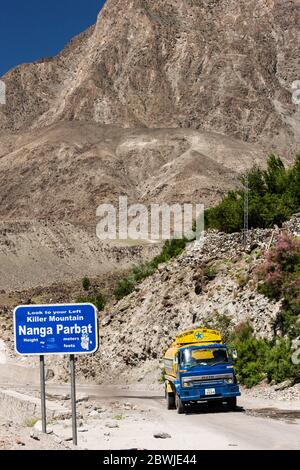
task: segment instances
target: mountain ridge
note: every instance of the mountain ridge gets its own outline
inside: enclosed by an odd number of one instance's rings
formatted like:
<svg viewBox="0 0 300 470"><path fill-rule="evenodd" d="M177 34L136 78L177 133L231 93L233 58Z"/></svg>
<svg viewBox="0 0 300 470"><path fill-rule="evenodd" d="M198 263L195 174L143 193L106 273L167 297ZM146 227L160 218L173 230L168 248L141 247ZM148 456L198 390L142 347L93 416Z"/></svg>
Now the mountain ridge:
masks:
<svg viewBox="0 0 300 470"><path fill-rule="evenodd" d="M243 0L156 1L140 0L128 1L108 0L99 14L97 24L81 34L54 59L18 67L4 76L7 87L8 105L0 115L0 128L13 130L50 125L61 120L90 120L103 125L112 124L122 127L157 127L192 128L218 132L246 141L260 143L269 150L274 149L288 156L295 152L299 141L298 125L299 113L291 98L291 83L298 78L299 34L297 29L300 7L298 0L286 1L261 0L247 2Z"/></svg>
<svg viewBox="0 0 300 470"><path fill-rule="evenodd" d="M254 165L264 166L268 152L272 151L280 154L286 164L293 159L300 142L299 108L292 103L292 83L299 78L299 0L118 0L107 0L95 24L76 37L57 56L18 66L2 77L7 89L6 105L0 105L0 220L3 224L0 239L3 267L12 263L7 235L16 224L25 219L30 222L22 233L15 229L14 245L31 247L28 251L36 250L37 238L32 239L36 221L50 221L58 232L63 223L71 223L75 231L78 226L85 232L79 238L95 243L96 214L98 204L115 203L120 195L127 195L130 202L153 203L204 203L206 207L212 206L229 190L238 184L239 176ZM55 280L60 253L54 253L48 277ZM28 279L34 279L35 266L28 263ZM52 235L43 232L44 243L51 243ZM79 240L73 236L73 252L78 250ZM6 281L6 286L15 282L13 273ZM91 274L97 274L96 267Z"/></svg>

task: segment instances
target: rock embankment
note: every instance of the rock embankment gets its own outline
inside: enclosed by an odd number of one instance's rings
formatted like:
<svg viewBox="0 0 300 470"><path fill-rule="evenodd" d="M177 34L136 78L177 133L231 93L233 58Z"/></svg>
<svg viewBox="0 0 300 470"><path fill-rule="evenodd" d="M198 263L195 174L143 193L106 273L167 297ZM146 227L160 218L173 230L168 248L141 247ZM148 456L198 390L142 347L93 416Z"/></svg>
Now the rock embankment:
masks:
<svg viewBox="0 0 300 470"><path fill-rule="evenodd" d="M165 350L179 331L197 325L221 328L224 332L248 320L252 325L256 336L268 338L281 332L274 331L274 321L280 311L281 303L271 301L257 292L257 282L254 269L261 263L263 253L278 237L280 230L257 230L250 231L246 248L241 234L227 234L207 232L203 246L191 244L181 256L169 263L160 266L156 273L137 286L134 292L113 306L108 307L101 318L100 333L100 351L92 358L80 358L79 363L82 374L86 377L92 377L100 381L107 378L121 380L150 380L159 375L159 362ZM296 216L286 224L283 229L294 235L300 235L300 216Z"/></svg>

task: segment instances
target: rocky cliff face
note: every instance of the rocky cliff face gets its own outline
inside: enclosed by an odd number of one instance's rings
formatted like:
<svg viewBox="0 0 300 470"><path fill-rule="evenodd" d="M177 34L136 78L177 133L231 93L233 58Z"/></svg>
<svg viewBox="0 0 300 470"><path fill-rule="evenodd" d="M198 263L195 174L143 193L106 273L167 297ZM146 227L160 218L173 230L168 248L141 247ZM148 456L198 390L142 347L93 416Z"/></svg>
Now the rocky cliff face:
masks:
<svg viewBox="0 0 300 470"><path fill-rule="evenodd" d="M63 122L41 129L33 129L5 137L0 142L0 289L10 290L48 284L58 280L81 277L87 273L91 276L111 271L141 259L146 259L154 246L140 246L140 255L136 256L131 249L119 254L111 244L105 244L96 237L96 226L99 220L96 216L96 210L99 204L106 202L117 204L119 195L127 194L130 202L168 202L187 201L200 202L210 205L225 191L236 185L241 171L263 161L263 153L259 148L218 134L183 129L157 130L139 129L118 129L111 126L99 127L96 123L80 122Z"/></svg>
<svg viewBox="0 0 300 470"><path fill-rule="evenodd" d="M155 0L107 0L95 26L78 37L57 57L18 67L4 77L8 93L8 105L0 111L0 128L13 130L45 126L61 120L89 120L102 124L113 124L121 127L190 128L215 131L246 141L263 143L268 151L273 148L288 155L295 150L299 141L299 114L291 98L291 83L299 78L299 0Z"/></svg>
<svg viewBox="0 0 300 470"><path fill-rule="evenodd" d="M118 129L111 126L99 127L96 123L80 122L62 122L46 128L31 130L8 136L0 142L0 218L13 220L18 218L63 220L84 225L92 225L94 233L97 221L95 212L99 204L106 202L117 204L119 196L126 194L131 203L142 202L148 205L152 202L200 202L209 205L215 202L222 193L237 185L240 173L263 161L265 156L262 150L258 147L216 134L187 129Z"/></svg>
<svg viewBox="0 0 300 470"><path fill-rule="evenodd" d="M83 228L64 222L19 220L14 222L0 221L0 294L33 287L49 285L75 279L82 279L87 272L92 276L128 269L134 263L139 263L146 259L153 258L160 250L160 245L136 245L129 246L118 244L108 244L104 242L100 243L96 236L88 232Z"/></svg>
<svg viewBox="0 0 300 470"><path fill-rule="evenodd" d="M299 114L296 106L292 104L291 83L299 77L299 0L107 0L95 26L78 36L56 57L17 67L3 77L7 90L7 104L0 106L0 220L9 222L21 219L34 222L15 244L30 243L35 220L66 221L96 230L96 207L103 202L115 202L119 195L127 194L132 202L201 202L211 206L226 191L236 185L239 175L254 164L263 163L267 152L273 149L289 159L299 145ZM0 253L4 267L12 263L6 250ZM0 248L6 244L6 238L0 234Z"/></svg>

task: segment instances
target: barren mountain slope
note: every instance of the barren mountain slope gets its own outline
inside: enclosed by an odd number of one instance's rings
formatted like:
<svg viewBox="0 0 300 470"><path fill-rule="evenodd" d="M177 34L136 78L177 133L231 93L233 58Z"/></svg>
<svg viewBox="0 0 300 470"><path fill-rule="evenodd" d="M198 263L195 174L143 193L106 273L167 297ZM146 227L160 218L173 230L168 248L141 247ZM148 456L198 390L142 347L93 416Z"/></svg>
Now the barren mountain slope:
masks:
<svg viewBox="0 0 300 470"><path fill-rule="evenodd" d="M160 245L144 244L128 246L102 242L96 237L96 233L92 233L80 227L61 221L52 221L22 220L6 222L0 221L0 293L40 286L45 286L64 281L74 281L80 279L86 274L90 276L102 275L109 272L121 271L145 259L153 258L160 251Z"/></svg>
<svg viewBox="0 0 300 470"><path fill-rule="evenodd" d="M77 119L128 127L177 127L203 129L223 133L247 141L263 143L269 151L271 147L288 155L295 150L299 141L299 113L291 98L292 81L299 79L299 0L107 0L95 26L77 38L57 57L18 67L4 77L8 93L8 104L0 110L0 128L14 130L51 124L62 119Z"/></svg>
<svg viewBox="0 0 300 470"><path fill-rule="evenodd" d="M258 147L213 133L205 133L193 130L147 130L128 130L85 122L62 122L46 128L22 131L17 134L7 134L0 142L0 289L11 290L49 284L53 282L80 278L85 274L93 276L125 267L134 262L154 256L156 247L143 246L125 249L103 244L96 236L96 226L99 220L96 216L96 208L103 202L116 203L120 194L128 194L130 202L167 202L194 201L210 205L226 190L236 185L239 173L254 164L262 161L263 153Z"/></svg>
<svg viewBox="0 0 300 470"><path fill-rule="evenodd" d="M264 154L258 147L216 134L189 130L126 130L84 122L65 122L40 130L32 130L14 135L0 142L0 217L4 220L22 218L39 218L62 219L91 226L94 233L97 221L95 212L99 204L105 202L117 202L119 195L127 194L131 202L143 202L148 203L160 201L169 202L191 201L209 204L216 201L222 192L237 184L239 173L264 159Z"/></svg>
<svg viewBox="0 0 300 470"><path fill-rule="evenodd" d="M299 114L296 106L292 104L291 83L299 77L299 0L107 0L96 24L74 39L58 56L19 66L2 77L7 87L7 103L0 106L0 253L5 288L35 285L40 279L43 284L60 278L99 273L112 268L108 253L102 253L103 245L95 238L96 208L101 202L115 202L119 195L127 194L131 202L203 202L207 206L215 202L226 191L237 184L237 176L255 163L263 163L268 152L273 149L289 160L299 145ZM52 228L57 245L72 259L62 260L59 248L44 251L43 245L53 244ZM50 221L51 231L39 225L41 219ZM66 229L64 222L82 226ZM133 258L130 254L123 259L125 264ZM93 255L99 248L101 256ZM29 256L21 257L24 250Z"/></svg>

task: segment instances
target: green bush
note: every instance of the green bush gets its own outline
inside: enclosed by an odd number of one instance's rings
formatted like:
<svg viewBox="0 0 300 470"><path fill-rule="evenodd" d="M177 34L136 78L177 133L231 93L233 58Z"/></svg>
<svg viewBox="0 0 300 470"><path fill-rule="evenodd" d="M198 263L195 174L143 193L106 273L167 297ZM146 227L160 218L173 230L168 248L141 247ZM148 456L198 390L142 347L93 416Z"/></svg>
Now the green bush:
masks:
<svg viewBox="0 0 300 470"><path fill-rule="evenodd" d="M283 332L283 334L291 338L297 338L300 334L300 242L300 238L294 238L286 234L282 234L278 239L274 247L266 253L265 258L263 262L256 271L260 282L258 285L258 291L269 298L283 301L283 307L276 320L275 327Z"/></svg>
<svg viewBox="0 0 300 470"><path fill-rule="evenodd" d="M188 242L189 241L185 238L181 238L183 239L176 239L168 240L166 241L160 254L152 260L153 265L156 269L157 268L159 264L166 262L175 257L179 256L184 250Z"/></svg>
<svg viewBox="0 0 300 470"><path fill-rule="evenodd" d="M275 225L281 226L283 222L289 219L292 214L300 211L300 154L296 156L294 165L287 170L280 158L274 155L270 155L266 170L262 170L258 168L254 168L247 174L249 190L249 226L252 228L269 228ZM229 192L218 205L205 211L205 222L206 228L211 228L230 233L242 230L244 225L244 189L239 189L234 191ZM241 183L245 184L245 176L241 178Z"/></svg>
<svg viewBox="0 0 300 470"><path fill-rule="evenodd" d="M238 350L238 358L235 363L239 382L247 387L251 387L258 384L262 379L267 378L269 382L273 381L277 383L281 382L287 379L298 380L299 368L293 364L291 359L292 351L291 341L286 338L278 338L272 341L262 339L258 339L253 336L253 331L249 324L245 324L241 326L240 330L233 333L230 339L230 345Z"/></svg>
<svg viewBox="0 0 300 470"><path fill-rule="evenodd" d="M136 282L134 277L132 274L127 277L118 281L117 286L114 293L116 300L120 300L124 297L128 295L132 292L133 292Z"/></svg>
<svg viewBox="0 0 300 470"><path fill-rule="evenodd" d="M158 381L160 382L158 383L164 384L166 379L166 372L164 367L161 372L161 374Z"/></svg>
<svg viewBox="0 0 300 470"><path fill-rule="evenodd" d="M25 418L24 422L24 426L29 427L34 427L35 425L38 421L38 419L33 417L29 417Z"/></svg>
<svg viewBox="0 0 300 470"><path fill-rule="evenodd" d="M206 265L203 270L203 273L205 277L209 280L212 280L216 278L218 272L216 267L212 265Z"/></svg>
<svg viewBox="0 0 300 470"><path fill-rule="evenodd" d="M244 205L242 197L238 191L230 191L224 198L221 203L216 206L205 211L205 225L206 229L212 228L220 231L229 233L236 232L242 230L244 222L243 221L243 209Z"/></svg>
<svg viewBox="0 0 300 470"><path fill-rule="evenodd" d="M155 263L153 262L147 262L137 265L135 265L132 269L132 273L136 282L140 282L154 273L157 267Z"/></svg>
<svg viewBox="0 0 300 470"><path fill-rule="evenodd" d="M248 387L251 387L259 383L266 375L263 367L266 348L266 342L263 340L258 340L253 337L252 330L249 325L245 325L240 331L234 334L231 339L232 346L237 349L238 355L236 362L236 368L239 382Z"/></svg>
<svg viewBox="0 0 300 470"><path fill-rule="evenodd" d="M300 337L300 319L299 315L294 312L288 305L285 309L284 307L278 315L274 325L276 329L278 329L282 331L284 335L288 335L289 338L295 338Z"/></svg>
<svg viewBox="0 0 300 470"><path fill-rule="evenodd" d="M84 276L84 278L82 280L82 286L84 290L88 291L91 285L90 279L86 276Z"/></svg>
<svg viewBox="0 0 300 470"><path fill-rule="evenodd" d="M265 370L269 381L275 381L277 384L287 379L296 379L297 375L298 367L292 363L291 357L292 345L290 340L281 338L278 339L268 347L266 351L265 366Z"/></svg>

